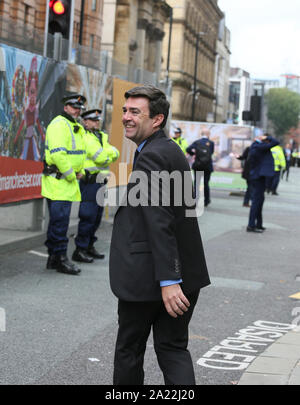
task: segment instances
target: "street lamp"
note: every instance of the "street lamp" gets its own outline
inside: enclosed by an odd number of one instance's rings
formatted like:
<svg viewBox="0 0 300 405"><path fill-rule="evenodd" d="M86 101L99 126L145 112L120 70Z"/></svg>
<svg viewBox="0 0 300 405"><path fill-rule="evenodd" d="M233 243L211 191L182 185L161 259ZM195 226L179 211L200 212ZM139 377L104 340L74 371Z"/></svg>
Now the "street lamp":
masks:
<svg viewBox="0 0 300 405"><path fill-rule="evenodd" d="M195 119L195 114L196 94L201 92L199 91L201 90L197 90L197 81L198 61L198 57L199 45L199 41L201 36L207 35L207 32L198 32L196 35L196 50L195 55L194 74L194 81L192 107L192 121L196 120Z"/></svg>

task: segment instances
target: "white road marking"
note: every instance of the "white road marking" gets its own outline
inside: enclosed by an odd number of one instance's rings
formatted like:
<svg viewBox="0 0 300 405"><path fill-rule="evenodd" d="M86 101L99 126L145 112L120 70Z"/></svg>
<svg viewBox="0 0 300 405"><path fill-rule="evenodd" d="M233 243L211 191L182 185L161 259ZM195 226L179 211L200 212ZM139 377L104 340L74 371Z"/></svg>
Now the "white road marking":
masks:
<svg viewBox="0 0 300 405"><path fill-rule="evenodd" d="M32 250L31 249L28 253L43 257L48 257L48 254Z"/></svg>

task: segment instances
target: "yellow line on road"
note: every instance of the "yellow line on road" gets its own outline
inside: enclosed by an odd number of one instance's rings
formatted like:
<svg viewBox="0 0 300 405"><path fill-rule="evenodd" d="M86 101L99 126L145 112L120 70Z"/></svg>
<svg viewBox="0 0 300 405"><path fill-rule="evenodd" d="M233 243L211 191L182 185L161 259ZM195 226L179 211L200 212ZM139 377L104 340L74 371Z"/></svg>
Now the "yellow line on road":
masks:
<svg viewBox="0 0 300 405"><path fill-rule="evenodd" d="M300 300L300 292L299 292L295 294L290 296L290 298L296 299Z"/></svg>

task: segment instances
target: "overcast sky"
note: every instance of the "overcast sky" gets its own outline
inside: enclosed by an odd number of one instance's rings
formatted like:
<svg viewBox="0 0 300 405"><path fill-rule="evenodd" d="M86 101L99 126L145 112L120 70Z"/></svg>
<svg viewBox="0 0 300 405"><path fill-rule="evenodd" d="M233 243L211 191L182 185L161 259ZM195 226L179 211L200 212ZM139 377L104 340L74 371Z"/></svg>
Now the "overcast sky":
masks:
<svg viewBox="0 0 300 405"><path fill-rule="evenodd" d="M292 73L300 76L300 0L218 0L218 4L220 8L226 15L226 25L231 32L231 67L239 67L249 72L252 78L279 78L280 75L286 73Z"/></svg>

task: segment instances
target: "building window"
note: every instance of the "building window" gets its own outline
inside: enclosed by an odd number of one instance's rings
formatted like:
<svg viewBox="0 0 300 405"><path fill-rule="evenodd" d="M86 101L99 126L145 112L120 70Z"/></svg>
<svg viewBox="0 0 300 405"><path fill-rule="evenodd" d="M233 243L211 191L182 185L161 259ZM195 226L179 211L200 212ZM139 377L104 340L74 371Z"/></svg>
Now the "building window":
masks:
<svg viewBox="0 0 300 405"><path fill-rule="evenodd" d="M90 35L90 43L89 46L91 52L94 47L94 41L95 37L92 33L92 35Z"/></svg>
<svg viewBox="0 0 300 405"><path fill-rule="evenodd" d="M24 15L24 23L26 26L29 22L30 14L30 6L26 5L25 4Z"/></svg>
<svg viewBox="0 0 300 405"><path fill-rule="evenodd" d="M91 7L92 11L96 11L97 9L97 0L92 0L92 9Z"/></svg>

